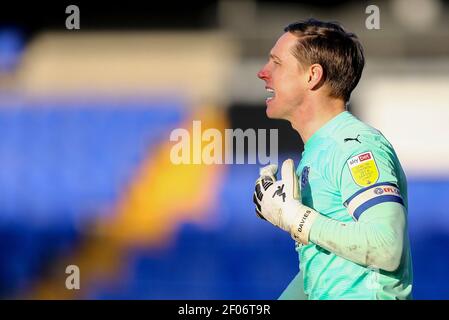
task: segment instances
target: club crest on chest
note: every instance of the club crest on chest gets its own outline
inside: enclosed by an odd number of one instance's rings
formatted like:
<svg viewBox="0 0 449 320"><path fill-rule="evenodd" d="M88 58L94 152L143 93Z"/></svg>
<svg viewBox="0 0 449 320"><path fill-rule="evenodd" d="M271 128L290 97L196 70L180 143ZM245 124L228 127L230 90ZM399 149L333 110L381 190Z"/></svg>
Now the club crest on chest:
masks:
<svg viewBox="0 0 449 320"><path fill-rule="evenodd" d="M304 189L307 185L309 181L309 176L310 168L309 166L305 166L302 171L300 180L301 182L301 189Z"/></svg>

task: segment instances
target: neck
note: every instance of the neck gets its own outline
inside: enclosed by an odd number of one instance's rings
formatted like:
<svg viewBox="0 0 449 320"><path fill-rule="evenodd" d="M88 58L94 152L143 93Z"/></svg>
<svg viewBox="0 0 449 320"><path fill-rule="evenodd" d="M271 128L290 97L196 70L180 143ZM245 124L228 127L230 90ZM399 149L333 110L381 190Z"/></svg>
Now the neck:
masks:
<svg viewBox="0 0 449 320"><path fill-rule="evenodd" d="M342 99L327 98L322 101L314 101L306 102L296 109L296 113L289 120L292 126L299 134L304 144L309 140L312 135L329 121L342 112L345 111L345 104Z"/></svg>

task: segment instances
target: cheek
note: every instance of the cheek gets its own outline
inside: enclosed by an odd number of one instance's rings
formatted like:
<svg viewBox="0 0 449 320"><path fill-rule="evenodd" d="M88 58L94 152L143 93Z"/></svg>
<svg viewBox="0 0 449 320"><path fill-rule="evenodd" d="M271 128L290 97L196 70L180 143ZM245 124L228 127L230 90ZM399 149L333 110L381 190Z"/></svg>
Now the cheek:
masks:
<svg viewBox="0 0 449 320"><path fill-rule="evenodd" d="M304 87L301 81L296 77L296 79L292 79L286 80L282 86L282 89L280 93L284 96L286 100L296 100L304 94Z"/></svg>
<svg viewBox="0 0 449 320"><path fill-rule="evenodd" d="M293 73L288 74L287 78L288 76L289 81L288 81L291 87L297 89L304 89L305 85L305 80L304 75L298 72L291 72Z"/></svg>

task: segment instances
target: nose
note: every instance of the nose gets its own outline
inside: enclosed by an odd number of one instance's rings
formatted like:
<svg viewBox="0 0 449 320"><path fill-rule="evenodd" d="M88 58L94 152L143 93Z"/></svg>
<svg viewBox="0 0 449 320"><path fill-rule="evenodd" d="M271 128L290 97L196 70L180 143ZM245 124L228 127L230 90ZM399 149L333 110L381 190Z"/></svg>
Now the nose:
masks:
<svg viewBox="0 0 449 320"><path fill-rule="evenodd" d="M257 74L258 78L262 79L263 80L267 80L269 76L265 65Z"/></svg>

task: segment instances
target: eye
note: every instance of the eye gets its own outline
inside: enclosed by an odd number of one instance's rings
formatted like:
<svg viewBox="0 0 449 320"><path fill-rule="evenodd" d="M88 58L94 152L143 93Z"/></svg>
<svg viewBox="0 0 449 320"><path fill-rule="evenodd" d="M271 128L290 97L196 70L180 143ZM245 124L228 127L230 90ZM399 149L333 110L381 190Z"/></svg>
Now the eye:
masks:
<svg viewBox="0 0 449 320"><path fill-rule="evenodd" d="M273 60L274 64L279 65L281 65L281 63L275 60Z"/></svg>

